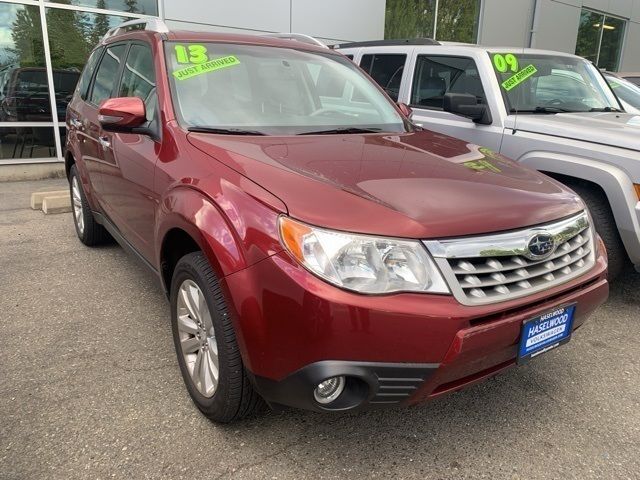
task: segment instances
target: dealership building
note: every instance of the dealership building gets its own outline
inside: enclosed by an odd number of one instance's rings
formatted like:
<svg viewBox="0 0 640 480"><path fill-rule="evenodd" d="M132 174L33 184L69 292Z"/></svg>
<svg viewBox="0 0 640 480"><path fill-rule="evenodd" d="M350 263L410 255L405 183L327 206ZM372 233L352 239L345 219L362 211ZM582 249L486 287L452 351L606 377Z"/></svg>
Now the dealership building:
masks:
<svg viewBox="0 0 640 480"><path fill-rule="evenodd" d="M517 47L531 47L576 53L589 59L602 68L615 71L640 71L640 0L122 0L0 0L0 177L3 168L41 171L59 169L64 141L64 117L67 103L90 51L108 29L126 20L160 16L173 29L188 29L259 34L263 32L296 32L312 35L329 44L351 41L396 38L430 37L436 40Z"/></svg>

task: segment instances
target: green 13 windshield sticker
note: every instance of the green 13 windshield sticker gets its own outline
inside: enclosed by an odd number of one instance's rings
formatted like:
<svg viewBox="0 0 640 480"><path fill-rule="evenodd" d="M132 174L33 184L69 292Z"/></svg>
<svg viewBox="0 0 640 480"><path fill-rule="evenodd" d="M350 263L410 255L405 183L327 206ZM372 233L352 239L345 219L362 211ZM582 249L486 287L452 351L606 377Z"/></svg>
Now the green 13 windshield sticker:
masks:
<svg viewBox="0 0 640 480"><path fill-rule="evenodd" d="M203 45L199 44L191 44L186 47L183 45L175 45L175 49L176 57L178 63L185 64L191 63L194 64L198 64L207 62L208 60L207 48Z"/></svg>
<svg viewBox="0 0 640 480"><path fill-rule="evenodd" d="M503 88L507 91L509 91L526 80L537 72L537 70L534 65L529 65L517 73L506 80L501 84Z"/></svg>
<svg viewBox="0 0 640 480"><path fill-rule="evenodd" d="M240 61L234 56L232 55L208 61L204 63L196 64L174 71L173 76L178 80L184 80L195 76L229 67L239 65Z"/></svg>

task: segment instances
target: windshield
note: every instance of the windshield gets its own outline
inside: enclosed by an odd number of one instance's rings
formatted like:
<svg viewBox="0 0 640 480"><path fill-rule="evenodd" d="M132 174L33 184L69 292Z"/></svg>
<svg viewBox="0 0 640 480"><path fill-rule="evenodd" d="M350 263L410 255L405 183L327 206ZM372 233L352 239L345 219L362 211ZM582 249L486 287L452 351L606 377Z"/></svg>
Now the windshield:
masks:
<svg viewBox="0 0 640 480"><path fill-rule="evenodd" d="M637 109L640 109L640 88L629 81L609 75L605 75L605 77L616 94L622 101Z"/></svg>
<svg viewBox="0 0 640 480"><path fill-rule="evenodd" d="M189 129L213 129L220 133L249 133L275 135L308 134L316 132L329 133L353 133L364 131L405 132L406 128L404 121L392 104L370 80L347 58L331 52L321 53L265 46L212 43L182 43L166 42L166 55L175 109L180 122Z"/></svg>
<svg viewBox="0 0 640 480"><path fill-rule="evenodd" d="M492 53L490 55L506 105L508 113L548 113L602 111L620 110L620 105L600 73L591 63L583 59L563 56L510 53Z"/></svg>

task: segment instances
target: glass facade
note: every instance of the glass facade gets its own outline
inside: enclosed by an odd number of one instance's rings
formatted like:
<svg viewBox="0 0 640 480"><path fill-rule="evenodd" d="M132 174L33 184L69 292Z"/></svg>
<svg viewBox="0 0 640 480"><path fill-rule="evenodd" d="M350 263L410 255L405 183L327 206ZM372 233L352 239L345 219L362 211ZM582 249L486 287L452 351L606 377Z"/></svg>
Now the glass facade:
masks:
<svg viewBox="0 0 640 480"><path fill-rule="evenodd" d="M575 53L591 61L600 68L612 71L618 70L626 26L625 20L602 13L597 12L582 8L581 12L580 21Z"/></svg>
<svg viewBox="0 0 640 480"><path fill-rule="evenodd" d="M63 156L66 129L64 124L67 105L79 81L81 72L93 48L109 29L127 20L158 14L158 0L38 0L8 1L0 1L0 163L20 161L59 159ZM46 33L48 42L43 41Z"/></svg>
<svg viewBox="0 0 640 480"><path fill-rule="evenodd" d="M451 41L467 43L476 43L477 39L481 0L387 0L385 15L385 38L391 39L425 37L445 41Z"/></svg>

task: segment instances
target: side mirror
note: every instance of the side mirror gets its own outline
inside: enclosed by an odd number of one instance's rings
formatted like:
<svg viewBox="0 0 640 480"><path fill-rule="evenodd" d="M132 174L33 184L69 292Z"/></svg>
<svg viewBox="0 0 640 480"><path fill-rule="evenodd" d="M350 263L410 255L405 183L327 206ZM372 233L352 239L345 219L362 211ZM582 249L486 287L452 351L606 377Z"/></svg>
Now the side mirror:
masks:
<svg viewBox="0 0 640 480"><path fill-rule="evenodd" d="M137 133L133 130L143 125L146 121L146 110L143 101L137 97L120 97L118 98L111 98L102 102L99 109L99 121L103 128L108 131L126 133Z"/></svg>
<svg viewBox="0 0 640 480"><path fill-rule="evenodd" d="M446 93L443 98L443 110L454 114L469 118L476 123L483 124L491 124L492 120L488 106L483 104L478 104L477 99L474 95L468 94Z"/></svg>
<svg viewBox="0 0 640 480"><path fill-rule="evenodd" d="M406 118L410 119L413 113L413 111L409 106L404 103L400 102L398 102L398 106L401 112Z"/></svg>

